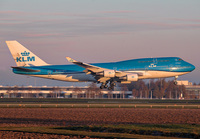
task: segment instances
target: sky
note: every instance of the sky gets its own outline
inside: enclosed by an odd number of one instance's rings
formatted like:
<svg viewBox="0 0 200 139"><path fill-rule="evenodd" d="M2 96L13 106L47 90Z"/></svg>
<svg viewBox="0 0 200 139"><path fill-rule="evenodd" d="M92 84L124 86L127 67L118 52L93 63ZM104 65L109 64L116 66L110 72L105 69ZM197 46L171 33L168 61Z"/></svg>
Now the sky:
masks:
<svg viewBox="0 0 200 139"><path fill-rule="evenodd" d="M131 59L151 57L163 57L167 56L180 57L184 60L196 66L195 71L179 77L178 80L188 80L192 82L200 83L200 20L200 0L168 0L166 1L156 0L70 0L11 0L0 0L0 85L48 85L61 86L80 85L84 86L86 83L71 83L59 81L55 81L13 74L10 66L16 66L8 49L5 42L7 40L16 40L26 47L46 62L50 64L69 64L65 58L67 55L77 60L89 63L104 62L119 61Z"/></svg>

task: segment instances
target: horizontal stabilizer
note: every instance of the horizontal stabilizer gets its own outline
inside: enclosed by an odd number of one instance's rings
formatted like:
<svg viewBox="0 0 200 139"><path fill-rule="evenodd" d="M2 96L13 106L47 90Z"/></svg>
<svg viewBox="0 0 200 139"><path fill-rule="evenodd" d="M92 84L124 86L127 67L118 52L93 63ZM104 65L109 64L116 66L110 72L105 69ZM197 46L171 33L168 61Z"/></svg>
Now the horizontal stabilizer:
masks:
<svg viewBox="0 0 200 139"><path fill-rule="evenodd" d="M13 67L11 68L15 69L26 72L40 72L40 70L35 70L26 68L18 67Z"/></svg>

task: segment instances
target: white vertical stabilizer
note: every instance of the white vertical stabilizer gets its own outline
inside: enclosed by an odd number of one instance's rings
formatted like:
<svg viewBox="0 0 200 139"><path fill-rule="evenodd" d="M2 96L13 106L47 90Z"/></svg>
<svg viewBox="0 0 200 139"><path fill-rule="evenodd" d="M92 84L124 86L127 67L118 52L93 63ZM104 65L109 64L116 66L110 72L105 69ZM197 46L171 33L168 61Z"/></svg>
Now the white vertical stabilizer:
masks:
<svg viewBox="0 0 200 139"><path fill-rule="evenodd" d="M20 44L19 42L15 41L6 41L6 43L15 61L18 67L19 66L37 66L48 65L47 63L42 60L29 50Z"/></svg>

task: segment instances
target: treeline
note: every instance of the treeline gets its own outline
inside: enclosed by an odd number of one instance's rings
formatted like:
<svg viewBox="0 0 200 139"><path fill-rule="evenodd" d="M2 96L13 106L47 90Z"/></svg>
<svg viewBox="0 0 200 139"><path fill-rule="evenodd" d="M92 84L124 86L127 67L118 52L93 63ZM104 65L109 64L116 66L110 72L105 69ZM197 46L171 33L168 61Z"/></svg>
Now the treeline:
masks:
<svg viewBox="0 0 200 139"><path fill-rule="evenodd" d="M146 83L142 80L135 82L130 83L132 84L120 85L122 91L132 91L132 96L135 98L156 98L160 99L165 98L172 98L176 99L187 98L189 97L187 91L186 93L186 89L184 85L176 85L175 86L174 81L165 81L165 79L161 79L159 80L153 81L155 80L150 80L149 83Z"/></svg>

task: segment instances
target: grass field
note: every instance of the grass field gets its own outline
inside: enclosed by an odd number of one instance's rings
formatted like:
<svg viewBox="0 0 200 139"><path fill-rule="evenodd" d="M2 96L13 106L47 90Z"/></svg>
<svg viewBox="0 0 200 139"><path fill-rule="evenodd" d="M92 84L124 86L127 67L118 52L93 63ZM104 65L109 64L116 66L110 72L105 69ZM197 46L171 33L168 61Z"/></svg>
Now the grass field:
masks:
<svg viewBox="0 0 200 139"><path fill-rule="evenodd" d="M3 131L25 132L34 133L49 134L66 135L70 136L70 135L82 137L101 138L139 138L137 139L146 138L154 138L163 139L168 137L173 138L199 138L200 136L200 125L190 125L186 124L180 125L158 125L148 124L140 125L134 124L136 125L110 125L80 126L57 127L0 127L0 130Z"/></svg>
<svg viewBox="0 0 200 139"><path fill-rule="evenodd" d="M0 108L168 108L172 109L173 108L178 109L176 108L183 109L200 109L200 100L163 100L155 99L151 100L147 99L72 99L44 98L40 98L42 99L34 98L1 98L0 101Z"/></svg>
<svg viewBox="0 0 200 139"><path fill-rule="evenodd" d="M66 138L72 137L83 138L81 137L90 138L139 138L137 139L148 138L152 139L156 138L160 139L171 138L200 138L200 100L150 100L120 99L57 99L51 98L45 99L13 98L5 99L0 99L0 138L25 137L30 138L34 138L46 136L48 138L60 138L66 135Z"/></svg>
<svg viewBox="0 0 200 139"><path fill-rule="evenodd" d="M185 105L190 104L194 105L192 104L200 105L200 100L184 100L166 99L162 99L164 100L158 99L80 99L56 98L0 98L0 104L7 103L34 103L34 104L38 103L53 104L51 103L62 104L99 104L183 104Z"/></svg>
<svg viewBox="0 0 200 139"><path fill-rule="evenodd" d="M82 103L84 104L79 103L71 104L49 104L39 103L35 104L19 103L13 103L1 104L0 102L0 108L158 108L175 109L200 109L200 105L192 104L194 105L188 104L88 104Z"/></svg>

